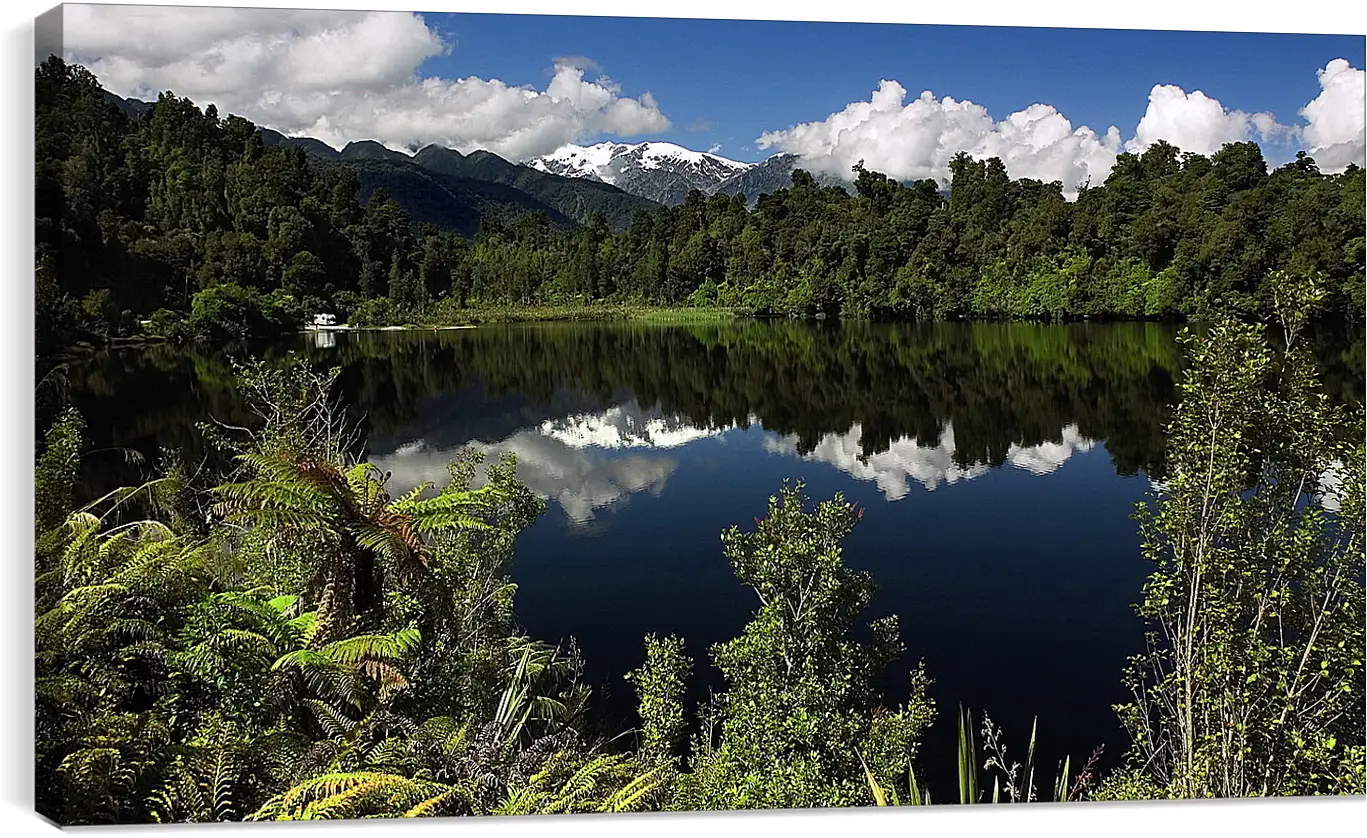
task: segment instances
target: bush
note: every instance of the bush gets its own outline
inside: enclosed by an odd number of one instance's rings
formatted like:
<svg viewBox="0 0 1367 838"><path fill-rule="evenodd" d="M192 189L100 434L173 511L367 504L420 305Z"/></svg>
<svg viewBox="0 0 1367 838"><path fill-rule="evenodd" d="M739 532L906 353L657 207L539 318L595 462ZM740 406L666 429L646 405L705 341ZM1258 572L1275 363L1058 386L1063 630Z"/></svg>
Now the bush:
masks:
<svg viewBox="0 0 1367 838"><path fill-rule="evenodd" d="M305 320L304 307L298 299L281 289L277 289L262 298L261 312L266 324L266 334L280 334L300 330Z"/></svg>
<svg viewBox="0 0 1367 838"><path fill-rule="evenodd" d="M302 310L296 299L278 289L265 297L255 290L232 283L223 283L194 294L189 322L190 331L198 339L230 340L288 332L299 328L302 322Z"/></svg>
<svg viewBox="0 0 1367 838"><path fill-rule="evenodd" d="M93 335L105 337L117 333L120 312L112 292L106 288L91 290L82 300L80 305L82 310L85 329Z"/></svg>
<svg viewBox="0 0 1367 838"><path fill-rule="evenodd" d="M366 328L386 327L403 324L403 314L389 298L374 298L360 303L350 314L347 319L347 324L353 327Z"/></svg>
<svg viewBox="0 0 1367 838"><path fill-rule="evenodd" d="M143 330L146 334L160 337L177 342L187 340L193 336L191 327L183 315L164 308L155 311L143 325Z"/></svg>
<svg viewBox="0 0 1367 838"><path fill-rule="evenodd" d="M331 306L325 310L336 315L338 322L347 322L349 315L365 300L362 296L354 291L344 290L333 295Z"/></svg>

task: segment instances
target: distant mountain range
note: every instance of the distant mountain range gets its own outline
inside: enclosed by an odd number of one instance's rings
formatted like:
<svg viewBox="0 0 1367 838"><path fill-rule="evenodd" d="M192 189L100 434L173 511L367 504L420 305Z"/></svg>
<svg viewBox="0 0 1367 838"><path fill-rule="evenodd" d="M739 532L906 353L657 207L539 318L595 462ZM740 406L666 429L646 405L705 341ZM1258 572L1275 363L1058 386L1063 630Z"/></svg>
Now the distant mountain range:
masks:
<svg viewBox="0 0 1367 838"><path fill-rule="evenodd" d="M663 142L645 142L640 144L601 143L591 146L568 145L549 155L529 161L526 165L550 173L610 184L629 192L669 206L682 203L690 190L696 189L705 194L743 194L751 205L760 195L790 186L792 171L800 166L800 156L781 152L757 163L745 163ZM847 182L831 176L815 175L821 184L848 186Z"/></svg>
<svg viewBox="0 0 1367 838"><path fill-rule="evenodd" d="M739 162L708 153L694 151L671 143L646 142L637 144L605 143L589 146L567 145L552 154L529 161L527 166L544 172L614 185L630 193L667 205L676 205L683 202L689 191L696 189L710 195L720 183L751 168L754 164Z"/></svg>
<svg viewBox="0 0 1367 838"><path fill-rule="evenodd" d="M658 204L607 184L557 176L513 163L484 150L467 154L431 145L410 156L373 141L352 142L339 151L311 138L290 138L269 129L260 129L266 144L299 146L322 166L344 165L355 170L360 180L362 201L377 188L383 188L419 222L427 222L473 236L481 216L529 211L542 211L554 227L567 229L585 221L596 212L601 213L613 229L623 229L638 212L658 208Z"/></svg>
<svg viewBox="0 0 1367 838"><path fill-rule="evenodd" d="M466 154L431 144L411 155L370 140L351 142L340 151L313 137L289 137L271 129L261 128L265 144L299 147L322 167L347 166L358 174L362 202L381 187L419 223L429 223L465 236L474 236L483 217L538 211L544 213L554 228L569 229L600 212L613 229L622 229L641 211L680 204L695 189L705 194L742 194L751 205L760 195L788 186L801 158L791 154L778 154L758 163L746 163L664 142L602 143L590 146L566 145L554 153L519 165L482 149ZM111 100L133 118L146 117L154 103L110 95ZM840 179L818 175L818 182L843 185Z"/></svg>
<svg viewBox="0 0 1367 838"><path fill-rule="evenodd" d="M801 157L788 153L779 153L734 174L714 187L713 192L730 195L743 194L749 204L753 205L760 195L790 186L793 171L800 168ZM850 183L830 175L814 173L813 178L821 185L849 188Z"/></svg>

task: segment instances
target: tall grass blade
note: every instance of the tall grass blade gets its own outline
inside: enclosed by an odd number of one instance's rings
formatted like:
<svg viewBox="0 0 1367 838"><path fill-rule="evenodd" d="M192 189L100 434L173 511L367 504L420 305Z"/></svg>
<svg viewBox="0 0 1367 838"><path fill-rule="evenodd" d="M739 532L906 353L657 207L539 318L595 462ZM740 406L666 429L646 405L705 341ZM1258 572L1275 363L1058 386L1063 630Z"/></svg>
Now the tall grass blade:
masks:
<svg viewBox="0 0 1367 838"><path fill-rule="evenodd" d="M1054 800L1057 802L1067 802L1069 789L1068 784L1070 769L1070 757L1066 756L1061 764L1060 773L1056 781Z"/></svg>
<svg viewBox="0 0 1367 838"><path fill-rule="evenodd" d="M868 767L860 753L859 757L865 773L868 784L876 805L880 807L884 807L888 805L887 799L884 791Z"/></svg>
<svg viewBox="0 0 1367 838"><path fill-rule="evenodd" d="M971 712L961 708L959 723L959 743L958 758L960 803L978 803L979 796L977 763L974 745Z"/></svg>
<svg viewBox="0 0 1367 838"><path fill-rule="evenodd" d="M929 805L929 796L927 792L923 797L922 790L915 776L914 769L909 768L909 804L914 806Z"/></svg>

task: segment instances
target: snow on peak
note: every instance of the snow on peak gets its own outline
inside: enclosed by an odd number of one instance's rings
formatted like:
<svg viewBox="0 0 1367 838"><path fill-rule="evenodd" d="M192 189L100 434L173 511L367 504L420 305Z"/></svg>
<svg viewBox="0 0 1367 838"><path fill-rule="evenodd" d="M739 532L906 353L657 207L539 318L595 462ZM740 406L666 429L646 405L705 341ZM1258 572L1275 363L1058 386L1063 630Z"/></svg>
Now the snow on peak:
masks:
<svg viewBox="0 0 1367 838"><path fill-rule="evenodd" d="M634 144L604 142L589 146L566 145L551 154L528 161L527 165L542 171L565 176L590 178L612 184L621 173L630 168L651 170L669 166L683 165L698 169L712 169L729 174L747 169L751 165L704 152L697 152L669 142L646 142Z"/></svg>

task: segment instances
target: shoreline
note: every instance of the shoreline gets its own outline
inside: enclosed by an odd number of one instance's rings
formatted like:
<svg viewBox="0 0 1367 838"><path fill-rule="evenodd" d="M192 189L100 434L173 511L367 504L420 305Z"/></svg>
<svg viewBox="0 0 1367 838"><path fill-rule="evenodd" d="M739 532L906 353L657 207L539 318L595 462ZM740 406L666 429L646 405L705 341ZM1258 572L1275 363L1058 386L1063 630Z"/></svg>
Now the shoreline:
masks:
<svg viewBox="0 0 1367 838"><path fill-rule="evenodd" d="M306 326L297 333L301 334L335 332L390 331L428 331L459 330L476 328L477 324L432 326L420 325L384 326L352 326L348 324L340 324L331 326L313 325Z"/></svg>
<svg viewBox="0 0 1367 838"><path fill-rule="evenodd" d="M762 321L801 320L812 322L843 322L845 318L826 316L794 317L718 307L695 308L689 307L547 307L472 309L462 323L359 326L347 323L331 325L305 325L295 330L269 335L255 335L248 340L270 340L290 334L300 335L334 333L391 332L433 332L465 330L494 325L632 322L661 325L688 325L756 320ZM84 357L100 352L139 349L165 344L190 345L204 342L196 340L173 341L165 336L149 334L111 338L101 343L81 341L46 355L35 355L36 361L59 363ZM991 323L1023 323L1050 325L1126 322L1187 324L1209 322L1187 318L1111 318L1082 315L1062 318L1005 318L959 317L944 318L945 322ZM926 322L922 321L877 321L854 318L859 322ZM1330 322L1340 327L1344 325L1330 318Z"/></svg>

